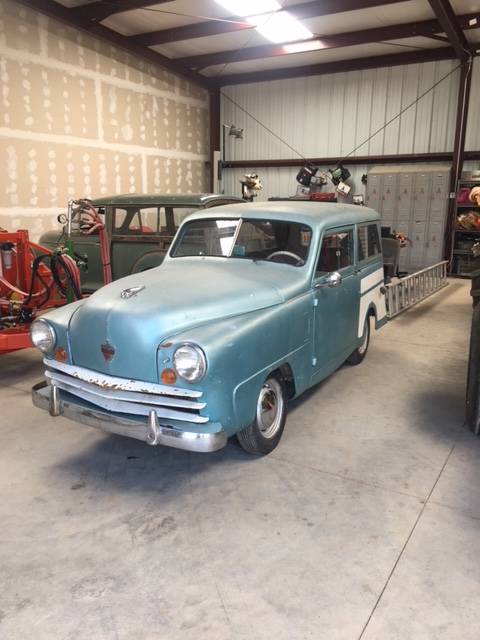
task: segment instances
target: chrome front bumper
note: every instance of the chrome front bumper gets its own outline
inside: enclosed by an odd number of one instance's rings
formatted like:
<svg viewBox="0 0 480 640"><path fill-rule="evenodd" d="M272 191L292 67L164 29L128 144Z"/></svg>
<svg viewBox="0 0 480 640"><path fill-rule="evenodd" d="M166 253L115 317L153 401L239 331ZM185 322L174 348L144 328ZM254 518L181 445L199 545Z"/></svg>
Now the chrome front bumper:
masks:
<svg viewBox="0 0 480 640"><path fill-rule="evenodd" d="M49 412L53 416L61 415L72 420L107 432L134 438L145 442L150 445L162 445L197 452L212 452L223 448L227 441L227 436L224 430L212 433L200 433L176 429L169 426L159 425L157 416L154 410L151 411L146 421L125 417L121 415L110 413L77 403L71 396L62 394L56 386L42 382L32 386L32 400L34 405Z"/></svg>

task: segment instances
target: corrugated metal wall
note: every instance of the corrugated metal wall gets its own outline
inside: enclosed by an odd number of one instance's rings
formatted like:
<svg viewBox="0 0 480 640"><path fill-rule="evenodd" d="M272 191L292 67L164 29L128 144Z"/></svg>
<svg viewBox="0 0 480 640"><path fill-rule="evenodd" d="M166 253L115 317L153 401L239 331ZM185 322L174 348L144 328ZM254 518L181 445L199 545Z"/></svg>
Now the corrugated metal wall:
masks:
<svg viewBox="0 0 480 640"><path fill-rule="evenodd" d="M453 143L459 75L456 60L311 77L224 87L222 92L248 111L287 143L283 143L262 127L226 97L222 97L222 122L244 128L244 140L236 140L227 137L226 160L293 158L297 156L288 144L305 157L343 157L359 147L353 155L376 155L452 151ZM274 195L292 195L296 189L295 168L269 169L257 169L265 184L261 199ZM480 120L476 115L480 86L480 63L476 60L472 85L471 112L467 134L467 149L480 149ZM450 75L428 94L365 144L361 144L409 104L442 78L453 71ZM226 170L224 181L224 192L239 193L239 180L247 170ZM362 192L361 175L367 172L367 166L349 166L352 176L352 192Z"/></svg>

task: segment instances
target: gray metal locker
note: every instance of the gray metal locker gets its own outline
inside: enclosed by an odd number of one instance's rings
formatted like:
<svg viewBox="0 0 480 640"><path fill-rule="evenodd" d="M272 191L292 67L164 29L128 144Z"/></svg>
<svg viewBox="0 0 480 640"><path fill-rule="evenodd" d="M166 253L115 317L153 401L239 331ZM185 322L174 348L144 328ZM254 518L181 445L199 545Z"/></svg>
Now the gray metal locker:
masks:
<svg viewBox="0 0 480 640"><path fill-rule="evenodd" d="M382 221L385 226L394 226L394 218L396 205L397 187L396 174L386 173L383 177L381 189L382 211Z"/></svg>
<svg viewBox="0 0 480 640"><path fill-rule="evenodd" d="M395 230L406 234L412 241L412 246L402 249L400 253L400 271L412 272L440 261L443 255L445 221L447 212L450 165L415 165L381 166L372 168L368 175L366 203L382 215L382 225L391 227Z"/></svg>
<svg viewBox="0 0 480 640"><path fill-rule="evenodd" d="M367 191L366 196L366 204L371 208L377 211L381 211L381 187L383 176L380 174L373 174L371 180L369 178Z"/></svg>

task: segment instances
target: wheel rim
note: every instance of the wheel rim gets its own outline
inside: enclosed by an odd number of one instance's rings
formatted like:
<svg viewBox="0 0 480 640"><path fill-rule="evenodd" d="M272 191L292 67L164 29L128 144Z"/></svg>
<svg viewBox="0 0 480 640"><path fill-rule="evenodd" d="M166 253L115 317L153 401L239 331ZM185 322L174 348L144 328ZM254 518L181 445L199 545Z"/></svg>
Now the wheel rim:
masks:
<svg viewBox="0 0 480 640"><path fill-rule="evenodd" d="M369 335L369 331L368 318L366 319L364 330L364 335L360 347L358 347L358 351L360 355L364 355L367 349L368 345Z"/></svg>
<svg viewBox="0 0 480 640"><path fill-rule="evenodd" d="M284 402L283 396L280 384L275 380L271 379L264 384L260 392L257 402L257 409L256 413L258 426L261 433L265 438L269 439L274 437L280 428L282 419Z"/></svg>

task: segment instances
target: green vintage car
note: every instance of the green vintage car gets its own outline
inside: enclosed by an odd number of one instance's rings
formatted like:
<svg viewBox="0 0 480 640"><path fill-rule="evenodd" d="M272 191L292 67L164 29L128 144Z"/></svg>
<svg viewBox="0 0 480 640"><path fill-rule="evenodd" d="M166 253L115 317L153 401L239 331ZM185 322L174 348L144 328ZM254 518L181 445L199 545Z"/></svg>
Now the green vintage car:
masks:
<svg viewBox="0 0 480 640"><path fill-rule="evenodd" d="M190 194L186 195L174 194L167 195L157 194L127 194L95 199L91 203L104 218L110 245L113 280L158 266L162 261L177 229L185 217L194 211L222 205L244 202L240 197L214 194ZM81 272L82 288L84 292L93 292L103 285L99 235L85 235L76 225L73 229L72 238L76 254L84 258L85 267ZM39 242L42 246L54 250L62 241L65 231L52 230L42 235Z"/></svg>

